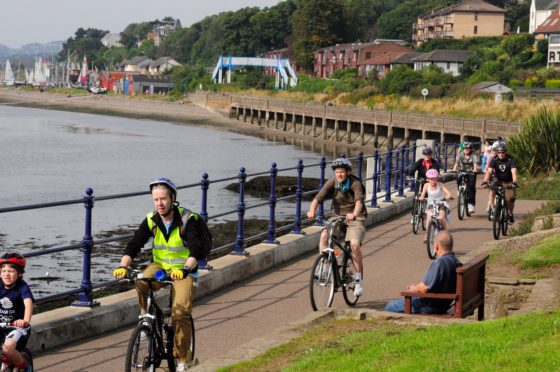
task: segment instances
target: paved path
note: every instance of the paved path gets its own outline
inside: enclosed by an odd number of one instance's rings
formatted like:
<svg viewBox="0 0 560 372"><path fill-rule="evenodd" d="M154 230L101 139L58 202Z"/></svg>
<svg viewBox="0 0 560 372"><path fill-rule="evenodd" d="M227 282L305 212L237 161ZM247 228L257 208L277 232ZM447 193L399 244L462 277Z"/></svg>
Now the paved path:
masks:
<svg viewBox="0 0 560 372"><path fill-rule="evenodd" d="M276 328L302 318L311 311L308 292L309 271L315 255L309 255L221 291L196 302L193 314L197 331L196 354L201 362L257 337L266 335ZM395 298L408 284L418 282L430 263L421 235L413 235L409 222L411 216L407 213L369 229L364 242L365 294L356 306L369 308L382 309L388 299ZM123 371L127 343L131 332L130 328L41 355L35 359L35 368L40 371ZM479 246L484 242L492 239L491 225L483 212L487 198L487 190L479 190L477 194L478 212L462 221L458 220L455 208L456 201L452 201L453 210L450 229L454 235L456 253L460 256ZM516 208L516 217L519 221L523 215L535 208L542 203L533 201L518 201ZM340 308L346 307L341 294L337 293L333 306ZM449 182L447 187L455 193L455 182Z"/></svg>

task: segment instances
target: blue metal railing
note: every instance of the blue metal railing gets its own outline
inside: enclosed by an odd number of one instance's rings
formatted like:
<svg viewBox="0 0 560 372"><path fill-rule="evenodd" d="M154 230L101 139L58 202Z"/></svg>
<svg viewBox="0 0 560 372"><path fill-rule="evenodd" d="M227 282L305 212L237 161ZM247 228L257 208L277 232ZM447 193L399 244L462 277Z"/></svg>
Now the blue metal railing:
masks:
<svg viewBox="0 0 560 372"><path fill-rule="evenodd" d="M277 164L272 162L270 170L251 174L247 174L244 167L240 168L238 175L234 177L210 180L208 173L203 173L200 182L177 187L180 189L201 188L201 209L200 214L206 221L237 214L237 229L235 238L232 242L212 249L212 255L231 249L231 254L246 255L245 247L247 243L260 240L266 243L277 244L277 234L287 231L297 234L302 234L302 224L311 222L306 219L302 221L302 201L304 196L309 196L319 191L325 182L325 171L328 162L323 155L318 163L304 166L303 161L299 160L296 167L278 169ZM77 294L79 299L72 304L75 306L96 306L97 304L93 299L93 290L118 282L113 280L96 283L91 282L91 255L96 245L132 239L133 233L95 240L92 234L92 211L95 203L103 201L147 195L149 191L135 192L102 196L94 196L93 189L87 188L82 199L77 199L4 208L0 208L0 213L5 213L83 203L85 208L85 225L84 234L80 243L52 247L23 253L28 258L73 250L83 251L83 265L82 280L79 288L38 298L36 302L44 302ZM366 205L377 209L379 198L384 198L384 202L392 202L392 195L404 196L404 189L407 185L406 175L415 162L416 144L411 147L404 145L396 149L390 149L382 154L376 149L373 154L365 156L361 151L356 158L348 158L357 162L357 175L365 185L370 184L373 191L371 199L365 199ZM235 209L209 216L208 211L208 194L212 185L235 180L239 183L239 199ZM267 201L248 206L245 199L245 183L248 178L270 174L270 193ZM269 205L268 226L266 230L253 236L246 237L244 231L245 211L252 209ZM297 187L294 194L277 198L275 188L278 174L297 171ZM278 228L276 226L276 206L278 202L295 199L295 207L294 222ZM320 174L318 188L303 192L304 170L319 168ZM443 171L447 172L447 158L451 155L454 159L456 146L452 145L453 151L448 153L448 144L436 145L435 152L440 164L443 156ZM363 162L370 158L374 173L369 178L362 178ZM322 202L317 209L315 225L323 225L325 214ZM210 268L205 260L200 262L200 268L205 269ZM394 179L394 186L390 183ZM384 189L380 189L383 183Z"/></svg>

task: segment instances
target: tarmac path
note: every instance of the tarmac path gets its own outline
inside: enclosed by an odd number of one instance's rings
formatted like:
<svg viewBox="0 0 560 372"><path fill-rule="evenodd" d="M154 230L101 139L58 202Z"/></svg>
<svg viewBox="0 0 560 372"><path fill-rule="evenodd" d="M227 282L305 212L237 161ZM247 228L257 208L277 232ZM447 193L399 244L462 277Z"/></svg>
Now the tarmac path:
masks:
<svg viewBox="0 0 560 372"><path fill-rule="evenodd" d="M266 335L279 327L301 319L311 311L308 286L311 266L316 255L312 254L298 259L225 289L195 302L193 313L196 330L196 357L202 362L255 338ZM409 284L419 282L430 263L421 234L413 236L410 222L410 213L405 213L379 225L370 227L367 232L363 247L365 273L364 278L364 294L356 306L381 310L389 299L398 298L398 294ZM36 371L123 371L127 343L132 327L63 348L49 351L34 359ZM477 190L477 212L463 221L458 220L456 210L457 200L450 201L453 210L451 216L451 231L454 237L456 252L459 258L486 241L493 239L491 225L483 211L486 206L487 190ZM518 222L522 216L538 207L542 202L521 200L516 203L515 217ZM340 293L336 293L333 307L342 308L346 306ZM454 181L446 184L454 196L456 185Z"/></svg>

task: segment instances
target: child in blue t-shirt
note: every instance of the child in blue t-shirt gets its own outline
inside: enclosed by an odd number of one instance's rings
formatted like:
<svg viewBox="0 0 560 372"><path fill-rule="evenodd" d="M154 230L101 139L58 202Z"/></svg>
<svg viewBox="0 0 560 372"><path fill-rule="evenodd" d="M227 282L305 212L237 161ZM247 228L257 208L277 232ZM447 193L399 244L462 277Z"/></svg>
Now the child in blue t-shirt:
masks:
<svg viewBox="0 0 560 372"><path fill-rule="evenodd" d="M23 349L26 345L30 334L30 324L33 308L33 297L30 288L23 279L23 274L25 270L26 262L25 258L17 253L6 253L0 259L0 323L7 323L16 328L8 328L0 327L0 339L3 343L2 350L3 354L3 358L7 358L11 364L15 365L19 369L23 369L27 368L27 362L21 355L19 351Z"/></svg>

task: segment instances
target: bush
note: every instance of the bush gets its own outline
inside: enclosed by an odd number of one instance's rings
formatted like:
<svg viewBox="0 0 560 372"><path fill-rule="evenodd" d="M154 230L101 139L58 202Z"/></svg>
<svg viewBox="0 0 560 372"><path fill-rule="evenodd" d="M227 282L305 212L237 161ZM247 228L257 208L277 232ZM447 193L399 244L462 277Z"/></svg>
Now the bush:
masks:
<svg viewBox="0 0 560 372"><path fill-rule="evenodd" d="M511 79L509 84L511 88L512 87L519 87L523 86L522 82L520 80L516 79Z"/></svg>
<svg viewBox="0 0 560 372"><path fill-rule="evenodd" d="M537 87L539 84L539 79L536 77L532 77L525 80L524 85L526 87Z"/></svg>
<svg viewBox="0 0 560 372"><path fill-rule="evenodd" d="M560 88L560 80L547 80L545 83L545 87L548 88Z"/></svg>
<svg viewBox="0 0 560 372"><path fill-rule="evenodd" d="M525 121L518 133L509 140L509 150L516 162L517 168L532 176L551 173L557 173L560 169L560 107L554 111L544 108Z"/></svg>

